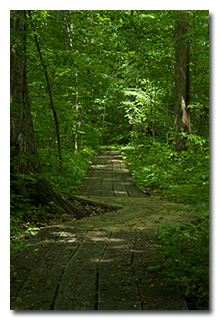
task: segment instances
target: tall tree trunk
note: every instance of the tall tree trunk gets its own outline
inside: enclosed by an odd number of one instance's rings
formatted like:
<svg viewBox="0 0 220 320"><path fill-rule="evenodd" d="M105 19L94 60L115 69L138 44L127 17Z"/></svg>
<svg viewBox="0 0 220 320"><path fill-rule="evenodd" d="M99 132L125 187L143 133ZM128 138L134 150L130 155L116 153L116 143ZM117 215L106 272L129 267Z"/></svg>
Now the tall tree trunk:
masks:
<svg viewBox="0 0 220 320"><path fill-rule="evenodd" d="M180 134L184 132L188 134L190 133L190 111L188 107L190 94L189 77L189 42L187 38L188 28L188 13L184 12L177 12L175 31L176 42L175 49L175 90L174 113L175 117L174 122L174 128L175 134L174 138L176 151L182 151L186 149L186 138Z"/></svg>
<svg viewBox="0 0 220 320"><path fill-rule="evenodd" d="M55 193L50 183L44 179L38 177L41 172L41 167L34 139L34 131L29 98L27 77L26 60L26 36L27 32L26 27L26 10L18 10L16 11L11 11L11 59L10 64L11 68L10 73L11 78L10 85L11 111L11 134L10 138L11 148L11 191L16 194L21 194L33 200L36 204L40 203L48 205L52 202L58 206L57 211L61 213L67 212L72 214L79 218L83 216L83 215L72 203ZM28 175L25 182L24 176Z"/></svg>
<svg viewBox="0 0 220 320"><path fill-rule="evenodd" d="M102 146L103 145L104 131L105 123L106 109L106 105L104 102L104 108L102 120L102 129L101 134L100 145Z"/></svg>
<svg viewBox="0 0 220 320"><path fill-rule="evenodd" d="M49 76L47 70L47 68L44 62L43 57L41 52L39 43L34 25L32 19L31 12L29 9L29 16L31 20L31 25L34 32L34 37L38 52L42 66L44 70L47 85L50 101L50 105L53 113L55 124L56 133L57 139L58 150L59 164L60 172L62 172L62 161L63 163L62 156L61 146L60 135L59 124L57 115L53 100L52 92L50 83Z"/></svg>
<svg viewBox="0 0 220 320"><path fill-rule="evenodd" d="M75 127L74 146L74 150L75 154L77 154L78 148L78 133L79 119L78 115L79 107L79 95L78 78L78 74L76 71L75 73L76 92L75 105L76 118ZM67 17L64 17L64 18L66 25L68 36L68 40L67 44L65 41L65 47L66 49L71 51L73 50L73 46L71 34L71 28L69 20ZM69 10L65 10L68 17ZM73 108L74 110L74 105Z"/></svg>
<svg viewBox="0 0 220 320"><path fill-rule="evenodd" d="M156 111L157 91L156 92L157 88L156 83L154 86L154 100L153 111L152 126L152 131L153 141L155 141L155 125Z"/></svg>
<svg viewBox="0 0 220 320"><path fill-rule="evenodd" d="M77 154L78 148L78 113L79 109L78 98L79 94L78 83L78 75L77 73L75 74L76 78L76 103L75 101L76 105L75 109L76 113L76 117L75 130L75 154Z"/></svg>
<svg viewBox="0 0 220 320"><path fill-rule="evenodd" d="M29 94L28 90L27 81L26 54L26 32L25 15L25 11L21 10L11 11L11 18L10 22L11 26L11 37L10 72L10 99L11 105L10 124L11 134L10 132L11 155L11 174L13 175L18 172L22 174L39 173L41 168L34 140L34 131L30 108Z"/></svg>

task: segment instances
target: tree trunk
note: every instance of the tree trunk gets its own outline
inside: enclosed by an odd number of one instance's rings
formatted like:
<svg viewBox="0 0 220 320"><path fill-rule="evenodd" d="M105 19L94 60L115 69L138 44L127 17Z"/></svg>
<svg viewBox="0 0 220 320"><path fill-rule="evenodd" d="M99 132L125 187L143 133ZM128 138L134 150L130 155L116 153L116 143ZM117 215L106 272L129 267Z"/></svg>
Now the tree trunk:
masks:
<svg viewBox="0 0 220 320"><path fill-rule="evenodd" d="M24 22L25 18L25 11L21 10L11 11L11 44L10 67L10 99L11 105L10 122L11 132L10 136L11 152L11 172L13 176L17 172L22 174L39 173L41 168L34 140L34 132L31 114L29 96L27 81L26 56L26 26Z"/></svg>
<svg viewBox="0 0 220 320"><path fill-rule="evenodd" d="M41 172L41 167L34 139L34 131L31 113L27 79L26 60L26 10L18 10L16 11L11 11L11 62L10 60L11 72L10 92L11 98L11 134L10 138L11 148L11 190L13 193L22 195L28 197L36 203L40 203L48 205L52 202L56 204L60 213L66 212L74 215L80 219L83 215L72 203L55 193L50 183L42 178L40 180L38 177Z"/></svg>
<svg viewBox="0 0 220 320"><path fill-rule="evenodd" d="M60 137L59 124L57 115L54 104L53 99L50 82L49 77L46 66L44 62L37 36L34 25L32 21L31 11L29 9L29 16L31 20L31 25L34 32L34 37L38 52L42 66L44 70L47 85L50 101L50 105L53 113L55 124L56 133L57 139L58 148L59 166L60 172L62 172L62 161L63 163L62 156L61 146Z"/></svg>
<svg viewBox="0 0 220 320"><path fill-rule="evenodd" d="M189 42L187 38L188 26L188 13L184 12L177 13L175 31L176 42L175 49L175 92L174 113L175 117L174 122L174 128L175 134L174 138L176 151L182 151L186 149L186 138L180 134L184 132L190 134L190 112L188 107L189 101L190 88L189 83Z"/></svg>
<svg viewBox="0 0 220 320"><path fill-rule="evenodd" d="M75 107L76 115L75 131L75 154L77 154L78 148L78 113L79 109L78 100L79 93L78 84L78 75L77 73L75 74L76 78L76 109Z"/></svg>
<svg viewBox="0 0 220 320"><path fill-rule="evenodd" d="M106 109L106 105L104 102L104 108L102 120L102 129L101 134L100 145L102 146L103 145L104 131L105 123Z"/></svg>
<svg viewBox="0 0 220 320"><path fill-rule="evenodd" d="M32 185L29 186L30 190L29 194L37 206L40 202L43 205L48 205L52 202L57 206L56 211L57 212L61 214L66 213L75 215L78 218L82 218L86 216L71 203L71 202L60 195L54 192L54 191L51 185L47 180L43 179L38 179L36 183Z"/></svg>
<svg viewBox="0 0 220 320"><path fill-rule="evenodd" d="M78 150L78 131L79 121L78 117L79 105L79 100L78 102L79 95L78 78L78 74L76 71L75 74L76 91L75 106L76 118L75 127L74 146L74 153L77 154ZM68 40L70 40L66 43L65 41L65 46L67 49L68 50L73 50L73 46L71 34L71 29L69 19L66 17L64 17L65 22L66 24L68 36ZM69 11L70 10L66 10L67 15ZM74 107L73 108L74 110Z"/></svg>

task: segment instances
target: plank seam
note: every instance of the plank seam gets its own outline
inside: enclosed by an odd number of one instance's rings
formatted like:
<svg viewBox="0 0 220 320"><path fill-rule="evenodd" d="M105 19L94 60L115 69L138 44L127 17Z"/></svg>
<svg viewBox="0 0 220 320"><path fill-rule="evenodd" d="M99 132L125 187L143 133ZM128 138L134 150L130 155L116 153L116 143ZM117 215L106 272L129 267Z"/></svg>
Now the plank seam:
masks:
<svg viewBox="0 0 220 320"><path fill-rule="evenodd" d="M31 269L26 268L27 271L28 269L28 272L24 280L23 279L23 283L21 287L17 293L14 300L14 303L12 303L13 306L13 304L15 305L16 303L18 298L21 291L25 285L26 284L26 280L27 280L32 270L32 269L36 269L37 267L35 264L34 268L29 268ZM42 254L38 262L39 264L42 260L46 255L51 248L52 247L57 243L55 242L51 245L53 246L48 246L47 250ZM13 309L11 306L11 310Z"/></svg>
<svg viewBox="0 0 220 320"><path fill-rule="evenodd" d="M135 232L134 244L133 247L131 260L130 262L134 276L135 282L137 289L137 293L139 298L139 302L141 307L141 310L145 310L143 308L143 304L142 297L140 291L137 277L134 266L134 256L136 244L137 236L137 232Z"/></svg>
<svg viewBox="0 0 220 320"><path fill-rule="evenodd" d="M99 298L99 269L100 263L102 259L106 249L112 236L112 232L111 231L109 235L108 242L107 240L103 249L97 264L96 271L96 288L95 305L95 310L98 310Z"/></svg>
<svg viewBox="0 0 220 320"><path fill-rule="evenodd" d="M74 252L73 252L68 260L62 269L61 275L60 275L56 289L54 295L53 299L50 306L50 310L54 310L54 308L56 301L57 295L59 291L62 280L62 278L64 274L65 269L73 258L74 258L77 253L82 245L84 243L86 234L90 231L88 229L85 234L82 237L82 238Z"/></svg>

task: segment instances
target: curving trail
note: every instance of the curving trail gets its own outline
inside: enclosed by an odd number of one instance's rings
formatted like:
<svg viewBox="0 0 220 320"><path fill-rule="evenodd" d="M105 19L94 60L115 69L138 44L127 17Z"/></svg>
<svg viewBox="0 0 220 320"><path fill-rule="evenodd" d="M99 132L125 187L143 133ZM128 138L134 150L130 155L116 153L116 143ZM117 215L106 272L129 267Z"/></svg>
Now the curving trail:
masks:
<svg viewBox="0 0 220 320"><path fill-rule="evenodd" d="M25 249L11 261L11 309L16 310L187 310L186 302L172 282L167 282L159 270L149 271L148 266L156 265L163 259L157 247L155 233L160 223L170 221L186 221L194 217L181 211L172 215L168 213L168 209L174 204L170 202L146 198L133 184L129 173L119 151L106 151L99 156L89 170L80 187L82 199L114 205L120 209L101 215L72 221L63 224L41 229Z"/></svg>

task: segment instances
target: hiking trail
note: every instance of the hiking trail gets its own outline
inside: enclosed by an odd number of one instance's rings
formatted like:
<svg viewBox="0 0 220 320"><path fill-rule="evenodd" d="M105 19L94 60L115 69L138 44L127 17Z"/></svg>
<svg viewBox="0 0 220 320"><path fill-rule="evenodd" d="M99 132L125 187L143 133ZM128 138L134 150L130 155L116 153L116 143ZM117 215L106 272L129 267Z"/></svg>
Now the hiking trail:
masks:
<svg viewBox="0 0 220 320"><path fill-rule="evenodd" d="M93 216L71 221L41 229L24 250L11 260L11 310L188 310L187 306L181 294L173 282L165 280L159 269L149 271L147 267L157 265L163 258L159 251L156 236L158 227L161 223L194 221L195 217L187 211L167 211L176 204L165 200L148 198L134 186L132 179L119 151L103 151L95 160L82 182L78 199L94 202L100 205L110 205L117 209L97 216Z"/></svg>

